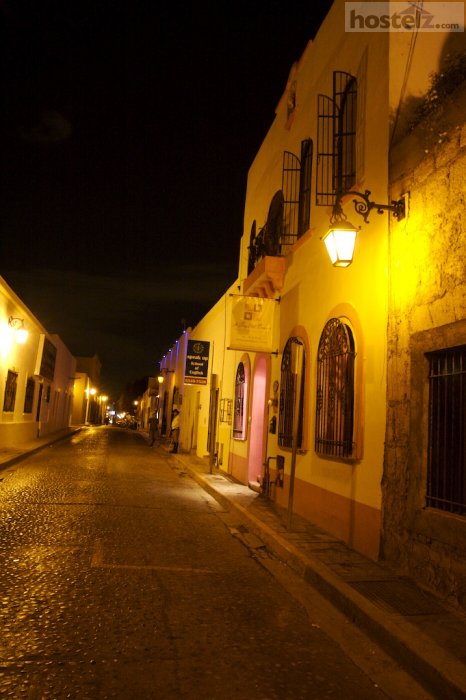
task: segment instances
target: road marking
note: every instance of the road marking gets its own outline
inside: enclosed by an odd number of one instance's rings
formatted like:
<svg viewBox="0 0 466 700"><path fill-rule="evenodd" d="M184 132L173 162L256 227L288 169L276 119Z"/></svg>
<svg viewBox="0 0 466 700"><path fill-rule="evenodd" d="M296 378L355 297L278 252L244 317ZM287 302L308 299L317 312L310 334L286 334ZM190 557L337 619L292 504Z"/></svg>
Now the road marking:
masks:
<svg viewBox="0 0 466 700"><path fill-rule="evenodd" d="M130 570L150 570L171 571L179 573L189 573L212 574L217 573L213 570L202 568L197 568L182 566L145 565L119 564L114 564L105 562L104 559L103 544L101 539L97 539L94 545L94 549L91 561L91 567L94 568L115 569Z"/></svg>

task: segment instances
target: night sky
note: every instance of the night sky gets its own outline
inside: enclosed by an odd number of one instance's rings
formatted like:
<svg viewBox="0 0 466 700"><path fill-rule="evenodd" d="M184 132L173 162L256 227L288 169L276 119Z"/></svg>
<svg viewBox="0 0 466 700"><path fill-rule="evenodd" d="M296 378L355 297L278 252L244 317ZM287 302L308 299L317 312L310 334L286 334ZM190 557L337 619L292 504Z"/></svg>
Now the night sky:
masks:
<svg viewBox="0 0 466 700"><path fill-rule="evenodd" d="M103 386L115 398L127 383L157 372L160 358L187 325L194 326L236 278L248 169L273 120L275 108L284 90L289 71L317 30L331 3L284 2L153 4L135 0L0 1L3 108L1 112L0 273L50 333L58 333L74 355L100 355Z"/></svg>

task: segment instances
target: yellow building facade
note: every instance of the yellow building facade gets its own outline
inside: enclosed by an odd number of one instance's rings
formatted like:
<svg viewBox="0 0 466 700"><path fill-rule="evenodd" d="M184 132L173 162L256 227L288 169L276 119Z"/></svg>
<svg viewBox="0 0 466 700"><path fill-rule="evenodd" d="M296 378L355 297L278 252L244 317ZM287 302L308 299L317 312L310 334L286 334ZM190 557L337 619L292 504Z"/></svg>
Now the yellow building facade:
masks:
<svg viewBox="0 0 466 700"><path fill-rule="evenodd" d="M58 335L49 334L4 280L0 278L0 359L2 370L0 377L0 398L2 409L0 416L0 447L17 447L38 437L53 433L70 426L73 400L73 385L76 361Z"/></svg>
<svg viewBox="0 0 466 700"><path fill-rule="evenodd" d="M167 424L172 404L182 406L181 449L193 451L240 482L259 490L291 513L300 514L371 558L383 557L417 575L428 547L436 531L439 541L431 552L428 586L442 588L435 581L445 573L450 593L464 579L460 559L463 519L440 510L432 495L426 502L427 413L419 402L427 380L413 384L412 353L417 351L416 372L425 371L426 354L446 344L464 345L464 254L461 234L464 229L464 126L458 90L450 101L444 127L425 146L419 107L428 95L433 73L441 71L448 55L463 55L464 33L347 31L345 2L335 1L317 35L291 70L273 122L249 170L237 280L194 329L188 331L164 361L167 367ZM209 343L208 371L201 384L185 384L187 340ZM328 231L343 227L346 240L357 233L352 261L346 251L332 263L326 248ZM442 242L443 218L449 221L448 247ZM418 334L435 330L424 346ZM454 560L447 574L444 562Z"/></svg>

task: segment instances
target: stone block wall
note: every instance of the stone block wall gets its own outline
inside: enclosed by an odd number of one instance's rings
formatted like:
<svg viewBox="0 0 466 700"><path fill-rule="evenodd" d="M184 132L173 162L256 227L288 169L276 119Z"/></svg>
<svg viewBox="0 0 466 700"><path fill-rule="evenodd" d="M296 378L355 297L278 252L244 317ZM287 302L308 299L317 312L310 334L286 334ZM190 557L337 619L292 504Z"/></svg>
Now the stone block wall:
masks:
<svg viewBox="0 0 466 700"><path fill-rule="evenodd" d="M421 124L395 148L391 155L391 186L394 193L407 193L408 215L404 221L390 223L387 419L383 483L382 557L439 594L462 606L466 606L466 518L424 507L427 457L428 365L425 355L428 351L466 344L466 113L466 90L463 84L450 96L448 104L443 105L441 117L435 129Z"/></svg>

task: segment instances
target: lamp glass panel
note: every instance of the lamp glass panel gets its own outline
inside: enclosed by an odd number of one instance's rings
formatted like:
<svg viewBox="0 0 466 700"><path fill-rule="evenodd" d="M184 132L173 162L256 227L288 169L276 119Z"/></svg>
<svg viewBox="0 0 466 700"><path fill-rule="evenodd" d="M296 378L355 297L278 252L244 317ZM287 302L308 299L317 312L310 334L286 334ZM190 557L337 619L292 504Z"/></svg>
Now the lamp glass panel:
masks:
<svg viewBox="0 0 466 700"><path fill-rule="evenodd" d="M337 228L329 230L324 240L331 261L334 266L345 267L352 263L357 230L355 229L343 228Z"/></svg>
<svg viewBox="0 0 466 700"><path fill-rule="evenodd" d="M27 341L28 337L28 332L25 328L21 328L16 331L16 339L17 343L22 344L23 344Z"/></svg>

